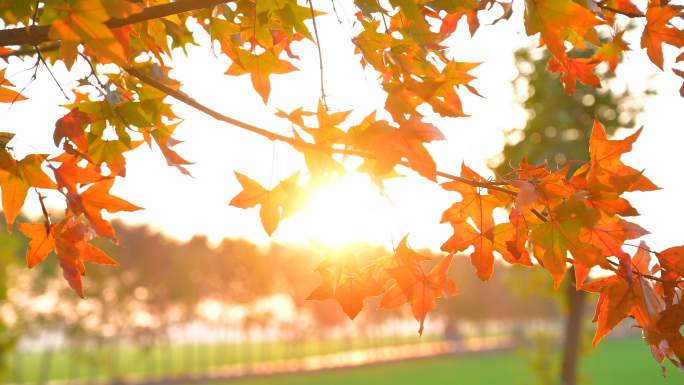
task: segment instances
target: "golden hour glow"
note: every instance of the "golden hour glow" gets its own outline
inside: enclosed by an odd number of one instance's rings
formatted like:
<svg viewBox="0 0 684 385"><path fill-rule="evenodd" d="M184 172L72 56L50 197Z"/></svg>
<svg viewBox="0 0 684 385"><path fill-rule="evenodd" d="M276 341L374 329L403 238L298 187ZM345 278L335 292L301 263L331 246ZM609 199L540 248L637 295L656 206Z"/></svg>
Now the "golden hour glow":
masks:
<svg viewBox="0 0 684 385"><path fill-rule="evenodd" d="M342 245L359 241L364 241L376 243L386 241L388 237L388 228L386 223L392 214L393 208L391 203L372 187L365 175L357 174L348 174L343 181L324 186L317 190L310 199L308 209L301 215L307 218L301 223L306 229L301 228L297 230L309 234L308 239L318 239L331 244Z"/></svg>

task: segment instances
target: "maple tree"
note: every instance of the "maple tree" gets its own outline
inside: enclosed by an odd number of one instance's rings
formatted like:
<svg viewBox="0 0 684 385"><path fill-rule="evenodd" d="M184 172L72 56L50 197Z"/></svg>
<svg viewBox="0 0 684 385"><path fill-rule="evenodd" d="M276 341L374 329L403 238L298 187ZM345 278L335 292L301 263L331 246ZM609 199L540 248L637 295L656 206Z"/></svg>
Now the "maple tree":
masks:
<svg viewBox="0 0 684 385"><path fill-rule="evenodd" d="M272 140L287 143L303 155L307 167L269 190L244 174L234 173L243 189L230 203L244 210L258 205L263 227L270 236L281 222L303 208L308 190L343 177L346 157L359 157L365 161L356 171L366 173L384 194L383 179L396 177L398 165L428 179L461 198L443 213L441 222L450 224L455 232L440 248L448 253L429 274L421 265L428 258L410 249L405 237L392 255L360 267L353 248L338 250L315 244L326 255L317 269L323 283L308 296L313 300L335 299L351 319L360 312L366 296L383 295L380 307L390 309L409 303L422 333L426 313L435 308L435 298L449 298L457 293L456 283L446 276L453 254L473 247L470 257L480 279L489 280L497 254L509 263L530 266L536 262L550 272L557 288L572 265L577 289L598 293L596 343L626 317L634 317L659 364L667 358L684 372L684 339L679 331L684 319L679 299L684 279L684 245L652 253L643 242L631 256L621 248L649 232L626 218L638 215L623 193L659 189L643 173L623 163L620 157L631 150L642 129L623 140L609 140L600 121L595 120L589 144L590 159L571 174L567 165L530 164L525 158L509 172L489 181L463 163L460 177L441 171L424 144L446 139L438 127L423 120L427 110L442 117L467 118L461 99L464 92L480 95L470 83L478 63L456 62L443 44L464 18L472 35L480 29L480 15L494 15L495 23L513 16L512 3L489 0L431 1L393 0L386 4L371 0L355 0L357 33L352 39L361 66L374 71L386 96L384 111L390 119L379 119L374 112L359 121L348 121L349 111L329 113L324 87L315 112L300 108L288 112L280 110L275 114L291 123L292 135L285 135L233 119L207 107L180 90L181 82L169 78L171 51L196 42L187 24L191 17L231 62L225 75L250 77L255 92L268 104L272 77L296 71L296 41L318 43L316 22L322 15L312 4L288 0L253 1L183 0L172 2L109 0L23 0L0 3L2 57L35 56L36 66L59 62L71 70L77 60L86 62L91 72L81 81L96 90L92 93L74 92L77 100L64 106L70 111L56 122L52 137L59 150L52 154L31 154L18 161L12 147L12 133L0 135L0 184L3 207L10 231L31 187L39 192L54 189L64 196L65 216L55 224L44 205L44 223L20 223L19 230L31 239L26 257L30 268L55 251L66 280L81 298L85 263L117 264L88 241L97 236L117 242L114 230L102 214L142 209L109 193L113 183L126 176L126 154L145 144L158 146L168 164L189 175L188 162L175 151L174 131L180 122L167 101L169 96L217 119ZM631 17L646 21L640 42L652 62L660 69L666 69L662 45L684 48L684 33L674 21L682 18L682 7L660 0L638 6L629 1L525 0L524 18L527 35L538 36L551 55L546 69L559 74L566 93L573 94L577 81L594 88L602 85L594 70L603 61L615 72L619 57L630 48L621 31ZM6 78L4 69L0 74L0 102L30 103ZM510 210L509 221L497 224L491 212L499 207ZM609 277L586 283L591 268L603 270ZM568 50L587 50L589 46L598 47L591 57L574 57ZM316 116L317 127L310 127L304 118ZM677 77L684 72L667 64Z"/></svg>

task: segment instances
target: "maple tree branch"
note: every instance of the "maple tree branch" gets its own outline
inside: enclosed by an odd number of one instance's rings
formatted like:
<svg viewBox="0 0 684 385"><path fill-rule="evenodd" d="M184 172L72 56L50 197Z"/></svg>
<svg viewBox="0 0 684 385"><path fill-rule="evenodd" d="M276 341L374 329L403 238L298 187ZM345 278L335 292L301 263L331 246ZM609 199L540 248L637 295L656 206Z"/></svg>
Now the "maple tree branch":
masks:
<svg viewBox="0 0 684 385"><path fill-rule="evenodd" d="M632 18L641 17L645 17L645 14L641 13L628 12L619 10L606 5L600 3L596 3L596 4L599 8L623 15Z"/></svg>
<svg viewBox="0 0 684 385"><path fill-rule="evenodd" d="M305 148L332 154L340 154L370 159L377 159L376 155L356 150L331 148L313 143L306 142L300 139L284 136L244 122L231 118L209 108L198 102L184 93L173 89L134 68L122 68L128 73L148 85L216 119L265 137L272 141L280 141L291 145L297 147ZM513 191L498 186L508 184L508 182L483 182L471 180L450 174L438 171L437 175L476 187L483 187L503 192L513 196L518 194ZM398 164L408 167L408 162L401 160ZM541 214L542 220L548 220Z"/></svg>
<svg viewBox="0 0 684 385"><path fill-rule="evenodd" d="M657 282L671 284L675 286L677 286L678 282L677 281L673 281L665 280L659 277L655 277L655 276L643 273L639 271L632 270L632 273L640 277L650 279ZM620 267L620 264L616 262L606 259L607 262L612 265L616 267Z"/></svg>
<svg viewBox="0 0 684 385"><path fill-rule="evenodd" d="M173 89L132 67L130 68L123 68L126 72L152 87L216 119L257 134L265 137L272 141L279 141L287 143L295 147L300 147L329 153L330 154L340 154L370 159L377 159L376 155L360 151L344 149L337 149L303 141L303 140L289 137L271 132L262 128L231 118L209 108L200 103L181 92ZM443 172L437 171L437 175L449 179L467 184L476 187L482 187L502 192L514 196L519 195L515 192L499 186L510 184L506 181L488 182L482 182L464 178ZM548 221L548 218L535 209L531 209L532 213L543 221ZM408 162L401 160L397 164L409 167Z"/></svg>
<svg viewBox="0 0 684 385"><path fill-rule="evenodd" d="M179 0L175 2L144 8L142 12L134 14L125 18L112 18L104 23L108 28L116 28L148 20L157 19L176 14L212 7L221 4L234 1L232 0ZM17 28L0 30L0 46L29 45L36 46L43 43L56 40L48 37L51 25L33 26L26 28Z"/></svg>

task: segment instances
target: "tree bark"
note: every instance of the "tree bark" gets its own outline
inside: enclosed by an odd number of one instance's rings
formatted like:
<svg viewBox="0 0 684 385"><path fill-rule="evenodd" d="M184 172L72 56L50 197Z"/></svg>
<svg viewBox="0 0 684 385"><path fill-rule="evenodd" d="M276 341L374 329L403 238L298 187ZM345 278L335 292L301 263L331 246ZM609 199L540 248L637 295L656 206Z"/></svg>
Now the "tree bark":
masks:
<svg viewBox="0 0 684 385"><path fill-rule="evenodd" d="M574 285L568 284L566 287L566 292L568 303L568 315L567 319L565 337L562 364L561 378L564 385L575 385L577 382L577 373L581 335L581 323L584 310L584 299L587 292L581 291L577 291ZM571 283L575 282L574 268L571 268L568 273L572 278Z"/></svg>

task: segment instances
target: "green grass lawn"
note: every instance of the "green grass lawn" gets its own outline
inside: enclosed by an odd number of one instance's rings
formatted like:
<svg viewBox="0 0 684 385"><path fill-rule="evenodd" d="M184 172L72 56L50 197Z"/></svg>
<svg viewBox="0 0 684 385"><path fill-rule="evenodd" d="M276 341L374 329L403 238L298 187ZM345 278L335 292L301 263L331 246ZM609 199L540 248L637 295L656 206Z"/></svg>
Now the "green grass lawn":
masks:
<svg viewBox="0 0 684 385"><path fill-rule="evenodd" d="M529 360L523 353L514 351L445 356L419 359L360 367L329 370L319 372L275 375L266 377L214 382L213 385L229 384L234 385L295 385L321 384L340 385L389 384L393 385L440 384L457 384L473 385L504 384L523 385L539 383L530 367ZM606 339L599 344L595 353L588 356L584 359L581 376L583 384L617 384L621 385L666 384L684 384L684 373L680 373L674 366L668 364L668 378L662 378L660 367L653 359L649 349L640 338L616 339Z"/></svg>
<svg viewBox="0 0 684 385"><path fill-rule="evenodd" d="M60 350L49 353L41 352L10 353L8 359L8 369L0 379L0 383L35 383L41 380L61 380L80 379L84 381L99 378L111 378L119 374L124 378L128 376L153 378L185 377L193 375L199 375L219 366L298 358L372 347L412 343L424 343L441 340L441 336L433 335L425 335L420 339L416 336L376 338L372 340L366 339L323 340L309 339L299 343L271 342L246 344L194 345L177 346L159 345L146 350L127 346L114 350L111 346L96 350Z"/></svg>
<svg viewBox="0 0 684 385"><path fill-rule="evenodd" d="M465 384L469 385L496 384L528 385L540 383L531 366L529 350L519 350L444 356L315 372L276 375L212 382L211 385L324 384L338 385L391 384ZM684 375L668 364L668 378L664 379L660 374L660 366L653 360L650 351L641 338L605 339L599 345L596 351L583 359L581 374L583 384L640 384L684 384ZM216 363L222 350L230 363L245 362L247 354L252 354L251 361L274 359L284 355L287 348L283 343L270 346L252 345L249 350L242 349L242 357L230 353L235 346L228 345L212 346L195 346L193 352L188 351L189 347L173 347L144 353L130 349L119 350L118 373L152 374L152 379L163 377L159 371L163 360L170 360L172 370L165 375L200 375ZM55 352L50 365L49 379L110 377L112 369L111 352L101 352L101 357L75 356L68 352ZM21 371L21 380L25 383L35 383L40 378L41 362L37 354L24 354L21 367L13 367L4 382L17 382L16 371ZM363 347L362 341L326 341L301 347L298 357L309 355ZM556 350L550 360L555 363L560 359ZM270 352L267 356L264 352L264 347ZM153 365L150 357L156 357ZM18 363L10 361L10 365Z"/></svg>

